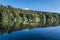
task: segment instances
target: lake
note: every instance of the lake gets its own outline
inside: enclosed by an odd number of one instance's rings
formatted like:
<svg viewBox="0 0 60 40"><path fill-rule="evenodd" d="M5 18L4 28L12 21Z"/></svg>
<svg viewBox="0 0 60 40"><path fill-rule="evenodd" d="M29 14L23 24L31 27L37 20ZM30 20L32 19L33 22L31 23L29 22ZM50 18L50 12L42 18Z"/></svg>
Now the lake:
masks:
<svg viewBox="0 0 60 40"><path fill-rule="evenodd" d="M0 34L0 40L60 40L60 26L55 26L57 27L52 27L40 28L34 28L29 30L25 30L15 31L9 34L8 33Z"/></svg>

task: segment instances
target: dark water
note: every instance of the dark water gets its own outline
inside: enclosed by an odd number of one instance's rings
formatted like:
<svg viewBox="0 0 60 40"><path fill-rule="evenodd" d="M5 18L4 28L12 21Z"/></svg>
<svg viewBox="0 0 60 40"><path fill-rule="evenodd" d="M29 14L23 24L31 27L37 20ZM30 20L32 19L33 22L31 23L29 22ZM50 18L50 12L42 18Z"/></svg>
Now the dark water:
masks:
<svg viewBox="0 0 60 40"><path fill-rule="evenodd" d="M26 30L16 31L9 34L8 33L0 34L0 40L60 40L60 26L55 26L57 27L52 27L40 28L35 28L30 30Z"/></svg>

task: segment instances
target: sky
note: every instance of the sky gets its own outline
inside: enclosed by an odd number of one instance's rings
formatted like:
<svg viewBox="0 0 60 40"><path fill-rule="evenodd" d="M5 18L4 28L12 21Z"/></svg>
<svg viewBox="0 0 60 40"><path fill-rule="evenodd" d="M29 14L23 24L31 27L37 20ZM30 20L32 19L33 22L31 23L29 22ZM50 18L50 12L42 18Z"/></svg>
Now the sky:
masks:
<svg viewBox="0 0 60 40"><path fill-rule="evenodd" d="M0 0L0 4L1 4L5 6L10 5L16 8L18 8L27 9L28 11L28 9L33 10L43 11L54 12L60 13L60 0Z"/></svg>

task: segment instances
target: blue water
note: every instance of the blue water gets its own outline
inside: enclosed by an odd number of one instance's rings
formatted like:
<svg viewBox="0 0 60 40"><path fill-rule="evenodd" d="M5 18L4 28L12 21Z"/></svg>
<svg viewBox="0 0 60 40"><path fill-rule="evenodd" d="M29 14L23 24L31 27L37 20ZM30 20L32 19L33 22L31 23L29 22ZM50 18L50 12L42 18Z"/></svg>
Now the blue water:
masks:
<svg viewBox="0 0 60 40"><path fill-rule="evenodd" d="M40 28L36 28L28 30L25 30L15 31L9 34L8 33L0 34L0 40L60 40L60 26L55 26L57 27L52 27Z"/></svg>

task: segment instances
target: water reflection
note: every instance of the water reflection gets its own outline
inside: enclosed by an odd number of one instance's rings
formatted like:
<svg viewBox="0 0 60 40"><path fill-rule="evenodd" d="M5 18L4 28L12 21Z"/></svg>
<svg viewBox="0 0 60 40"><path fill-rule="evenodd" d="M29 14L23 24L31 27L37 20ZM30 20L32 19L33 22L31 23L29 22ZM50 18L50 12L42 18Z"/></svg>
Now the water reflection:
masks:
<svg viewBox="0 0 60 40"><path fill-rule="evenodd" d="M36 28L26 31L28 30L15 31L9 34L8 33L0 34L0 40L34 40L32 39L36 40L40 39L38 40L60 40L60 26L55 26L57 27L52 27L40 28Z"/></svg>
<svg viewBox="0 0 60 40"><path fill-rule="evenodd" d="M5 27L2 28L1 26L0 30L0 34L3 34L7 32L9 34L15 31L20 31L26 29L24 30L28 30L29 28L29 30L35 28L41 28L52 27L57 27L58 25L46 26L38 26L40 25L36 26L26 25L21 24L20 26L14 27L16 26L10 27L10 26L5 28Z"/></svg>

